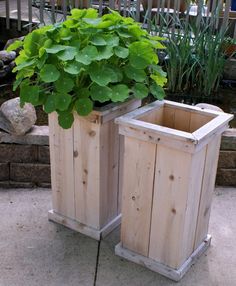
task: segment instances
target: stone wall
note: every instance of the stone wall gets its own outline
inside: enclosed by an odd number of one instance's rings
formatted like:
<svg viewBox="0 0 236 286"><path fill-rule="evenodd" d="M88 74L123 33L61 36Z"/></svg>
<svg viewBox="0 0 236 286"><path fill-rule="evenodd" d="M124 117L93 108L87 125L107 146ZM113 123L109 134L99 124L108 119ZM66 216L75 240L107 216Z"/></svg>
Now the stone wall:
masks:
<svg viewBox="0 0 236 286"><path fill-rule="evenodd" d="M24 136L13 136L4 132L0 132L0 187L38 187L36 186L45 187L50 187L50 165L48 127L46 126L35 126L31 132ZM216 185L225 186L236 186L236 129L227 130L222 138L221 150L219 160Z"/></svg>
<svg viewBox="0 0 236 286"><path fill-rule="evenodd" d="M45 187L50 187L50 158L49 153L48 126L35 126L31 132L24 136L13 136L4 132L0 132L0 187L38 187L36 186Z"/></svg>
<svg viewBox="0 0 236 286"><path fill-rule="evenodd" d="M216 184L220 186L232 186L236 187L236 129L228 129L224 134L222 138L221 146L221 150L219 159L217 175Z"/></svg>

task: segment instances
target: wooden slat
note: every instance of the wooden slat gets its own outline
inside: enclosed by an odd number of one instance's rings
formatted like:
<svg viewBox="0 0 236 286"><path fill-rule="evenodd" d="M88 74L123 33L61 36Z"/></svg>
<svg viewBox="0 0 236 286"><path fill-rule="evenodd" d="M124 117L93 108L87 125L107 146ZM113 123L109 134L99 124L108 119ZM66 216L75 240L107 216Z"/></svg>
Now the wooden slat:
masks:
<svg viewBox="0 0 236 286"><path fill-rule="evenodd" d="M170 107L164 107L163 124L165 126L169 128L174 128L175 120L175 109Z"/></svg>
<svg viewBox="0 0 236 286"><path fill-rule="evenodd" d="M40 0L39 13L39 17L40 23L43 23L44 21L44 6L45 0Z"/></svg>
<svg viewBox="0 0 236 286"><path fill-rule="evenodd" d="M184 131L186 132L190 132L190 126L191 112L177 109L176 108L175 113L174 128L178 130Z"/></svg>
<svg viewBox="0 0 236 286"><path fill-rule="evenodd" d="M229 15L231 4L231 0L226 0L225 7L223 22L223 28L226 29L228 25L229 21Z"/></svg>
<svg viewBox="0 0 236 286"><path fill-rule="evenodd" d="M100 191L101 189L100 198L100 226L103 227L119 214L118 211L118 202L119 188L118 184L119 164L119 140L118 125L114 124L114 119L100 126L100 156L99 160L100 164Z"/></svg>
<svg viewBox="0 0 236 286"><path fill-rule="evenodd" d="M118 197L117 206L118 214L122 213L121 212L122 199L122 195L123 177L124 159L124 137L123 135L119 135L119 171L118 178L119 176L118 185Z"/></svg>
<svg viewBox="0 0 236 286"><path fill-rule="evenodd" d="M163 125L163 119L164 109L163 107L161 108L156 110L152 110L154 111L148 113L141 117L139 117L139 121L140 120L151 123L161 125Z"/></svg>
<svg viewBox="0 0 236 286"><path fill-rule="evenodd" d="M136 11L136 17L135 18L138 23L140 20L140 10L141 0L137 0L136 3L135 7Z"/></svg>
<svg viewBox="0 0 236 286"><path fill-rule="evenodd" d="M164 147L158 145L157 151L154 192L150 240L149 257L159 262L174 268L178 269L191 253L193 247L195 231L193 226L196 225L197 217L196 205L198 206L197 199L200 195L201 184L197 180L200 178L203 171L204 157L204 151L197 155L193 155ZM199 172L199 176L196 176L196 172Z"/></svg>
<svg viewBox="0 0 236 286"><path fill-rule="evenodd" d="M64 19L66 19L67 13L67 0L61 0L62 2L62 7L63 15Z"/></svg>
<svg viewBox="0 0 236 286"><path fill-rule="evenodd" d="M78 115L76 114L74 124L74 167L76 171L75 178L75 194L76 216L76 220L80 222L96 229L99 229L100 217L99 218L100 202L100 191L99 184L100 186L99 169L100 169L99 164L100 160L99 151L100 147L99 142L100 138L99 134L100 130L100 125L95 123L88 122L87 120L82 118L78 119Z"/></svg>
<svg viewBox="0 0 236 286"><path fill-rule="evenodd" d="M28 0L28 15L29 27L29 31L33 30L32 29L32 0Z"/></svg>
<svg viewBox="0 0 236 286"><path fill-rule="evenodd" d="M199 114L193 113L191 114L190 125L190 130L189 130L191 133L195 131L211 120L212 120L212 117L210 117L204 114Z"/></svg>
<svg viewBox="0 0 236 286"><path fill-rule="evenodd" d="M153 180L154 173L155 159L156 145L151 143L141 141L131 138L125 138L124 169L123 174L124 175L122 201L122 215L121 238L124 247L146 256L148 255L149 239L152 200Z"/></svg>
<svg viewBox="0 0 236 286"><path fill-rule="evenodd" d="M213 139L207 146L207 147L204 176L203 178L201 195L198 214L198 218L196 230L195 242L194 247L194 251L198 247L207 236L208 232L208 228L209 222L212 197L215 185L215 181L217 168L218 158L221 140L221 135L216 135Z"/></svg>
<svg viewBox="0 0 236 286"><path fill-rule="evenodd" d="M21 1L19 0L17 0L17 23L18 31L21 31Z"/></svg>
<svg viewBox="0 0 236 286"><path fill-rule="evenodd" d="M55 23L56 22L55 7L55 1L57 0L51 0L50 5L51 3L51 17L52 23Z"/></svg>
<svg viewBox="0 0 236 286"><path fill-rule="evenodd" d="M5 6L6 10L6 28L9 29L10 29L10 5L9 1L11 0L6 0Z"/></svg>
<svg viewBox="0 0 236 286"><path fill-rule="evenodd" d="M52 180L52 189L53 207L54 211L60 214L73 219L75 218L75 212L74 189L74 175L73 152L73 129L64 130L58 125L57 121L57 117L56 113L52 113L49 117L50 143L51 168Z"/></svg>

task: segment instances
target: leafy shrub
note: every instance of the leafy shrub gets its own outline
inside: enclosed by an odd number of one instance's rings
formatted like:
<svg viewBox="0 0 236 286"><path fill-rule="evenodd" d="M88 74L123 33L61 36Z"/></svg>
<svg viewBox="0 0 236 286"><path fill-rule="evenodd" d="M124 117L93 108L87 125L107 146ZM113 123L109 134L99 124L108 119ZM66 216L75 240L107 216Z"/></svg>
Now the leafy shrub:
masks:
<svg viewBox="0 0 236 286"><path fill-rule="evenodd" d="M64 128L70 128L74 119L73 112L75 111L82 116L86 116L92 111L95 102L105 103L110 102L122 102L131 97L142 99L150 93L159 100L164 97L163 85L167 82L166 75L158 64L157 50L164 48L159 37L150 35L144 30L133 19L123 17L114 11L99 18L96 9L73 9L65 22L40 28L27 35L23 42L14 43L9 50L24 46L16 60L15 72L17 72L14 88L20 87L20 93L21 103L29 102L36 106L43 105L45 112L50 113L54 111L58 113L59 124Z"/></svg>

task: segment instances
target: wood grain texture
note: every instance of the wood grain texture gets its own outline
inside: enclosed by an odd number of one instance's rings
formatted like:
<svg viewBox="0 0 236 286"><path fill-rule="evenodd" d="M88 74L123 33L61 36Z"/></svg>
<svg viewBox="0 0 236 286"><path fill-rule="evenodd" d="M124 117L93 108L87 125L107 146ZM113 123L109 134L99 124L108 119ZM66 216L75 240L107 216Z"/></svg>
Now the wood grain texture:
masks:
<svg viewBox="0 0 236 286"><path fill-rule="evenodd" d="M155 164L155 159L156 145L151 143L141 141L131 138L125 138L124 169L123 176L124 174L122 201L122 216L121 239L124 247L146 256L148 255L149 239L151 215L154 170Z"/></svg>
<svg viewBox="0 0 236 286"><path fill-rule="evenodd" d="M213 193L215 187L215 183L217 167L219 152L221 141L221 135L216 135L210 143L206 147L207 149L206 154L205 167L203 179L202 184L201 194L198 213L198 219L196 229L196 233L195 240L194 249L196 249L206 237L208 233L208 230L210 215L211 206Z"/></svg>
<svg viewBox="0 0 236 286"><path fill-rule="evenodd" d="M74 186L74 179L73 146L73 129L65 130L60 127L57 122L57 117L56 113L52 113L49 117L50 146L51 165L52 183L52 191L53 207L54 211L63 215L71 218L75 218L75 209Z"/></svg>

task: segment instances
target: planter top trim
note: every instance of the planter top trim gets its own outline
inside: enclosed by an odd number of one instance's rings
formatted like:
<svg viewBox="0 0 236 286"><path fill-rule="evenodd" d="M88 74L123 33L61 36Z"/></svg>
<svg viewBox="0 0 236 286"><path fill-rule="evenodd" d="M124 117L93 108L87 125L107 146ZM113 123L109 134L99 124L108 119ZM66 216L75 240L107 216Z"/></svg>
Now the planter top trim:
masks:
<svg viewBox="0 0 236 286"><path fill-rule="evenodd" d="M151 142L170 145L170 147L183 149L188 152L192 152L198 147L207 144L212 135L219 133L226 129L230 120L233 119L233 115L221 112L210 110L188 105L165 100L161 101L157 101L116 119L116 123L120 125L119 130L120 130L120 134L141 139ZM168 140L170 138L174 139L172 141Z"/></svg>

